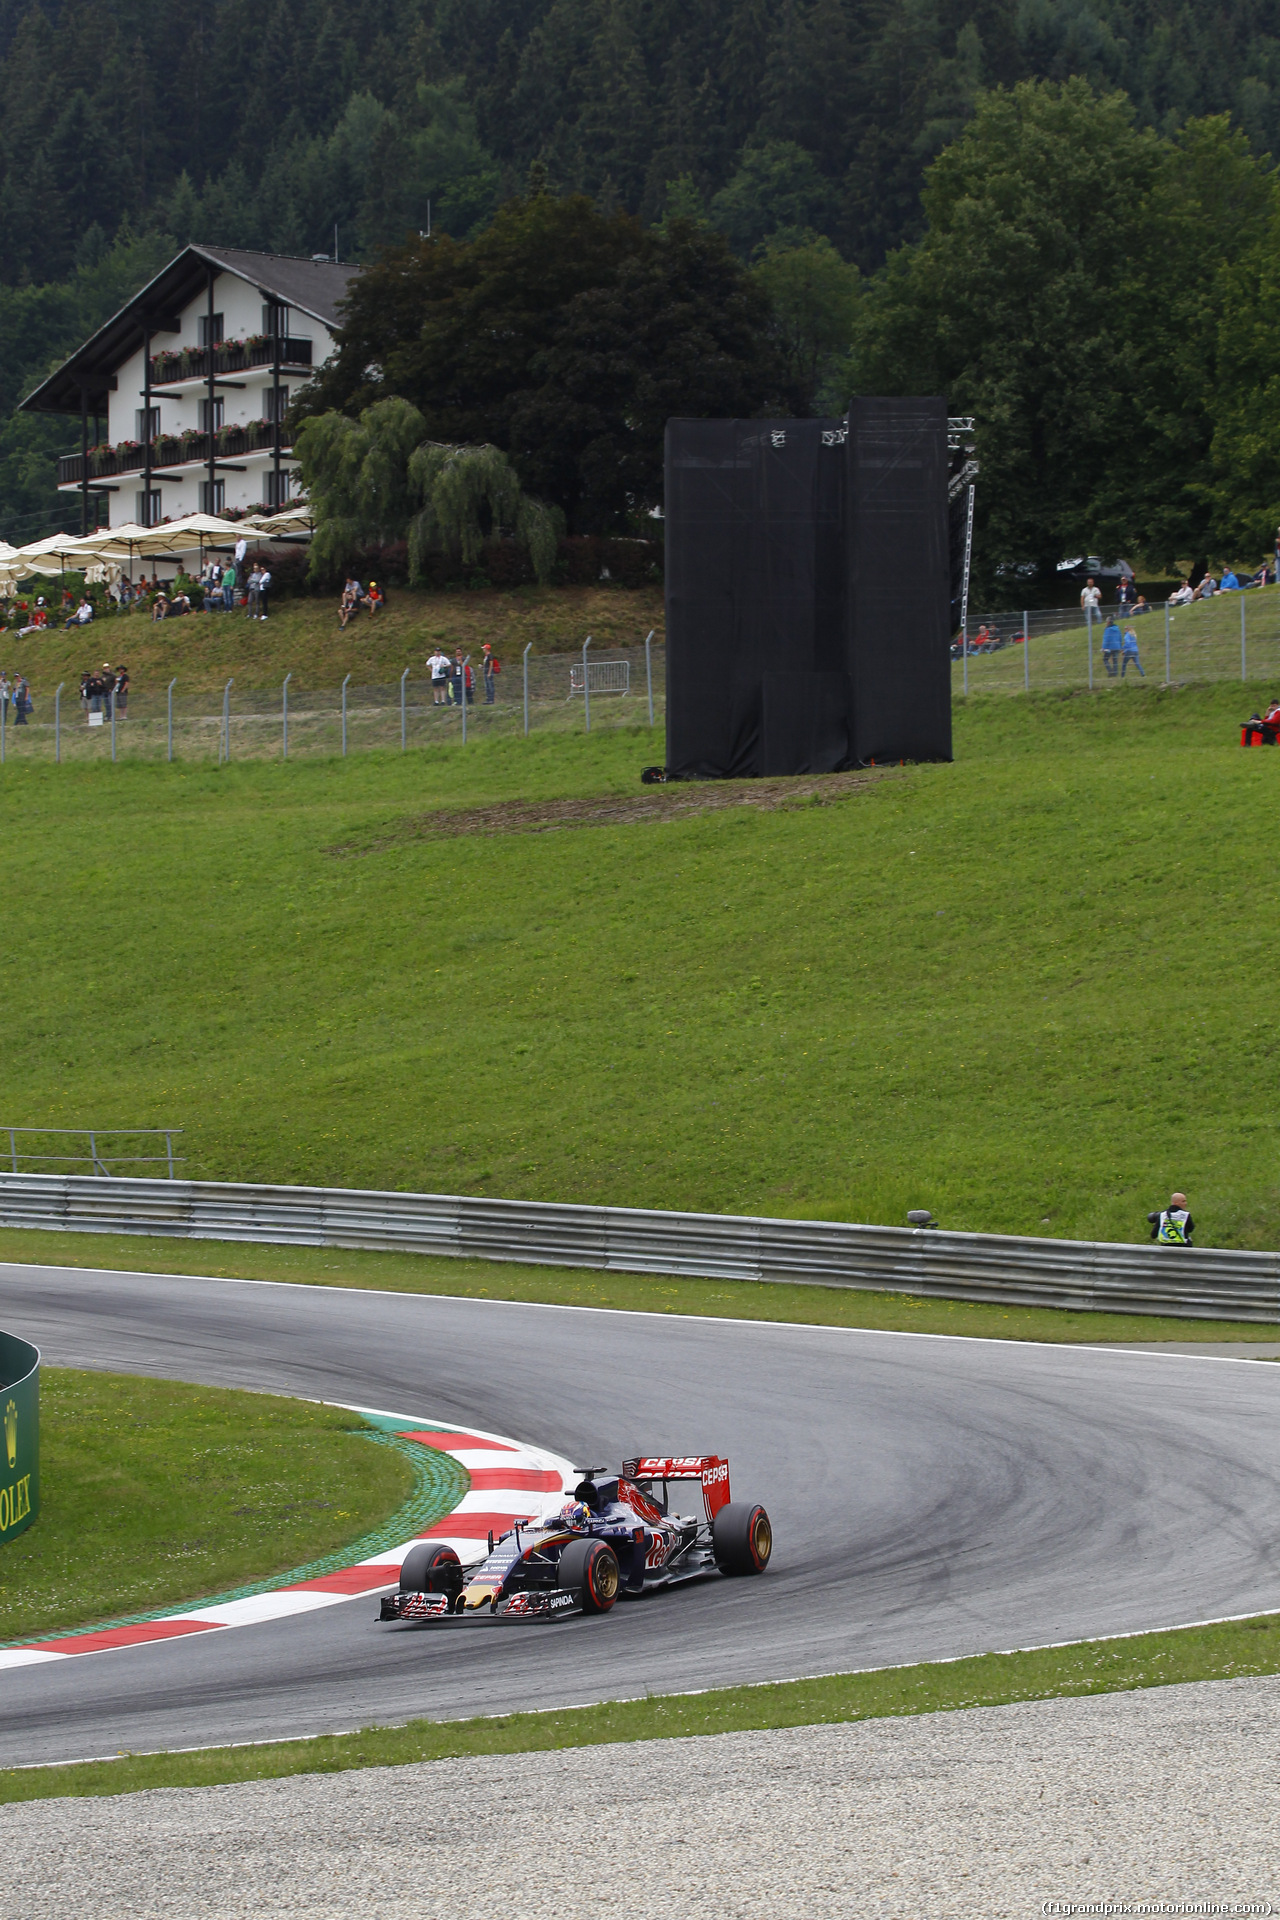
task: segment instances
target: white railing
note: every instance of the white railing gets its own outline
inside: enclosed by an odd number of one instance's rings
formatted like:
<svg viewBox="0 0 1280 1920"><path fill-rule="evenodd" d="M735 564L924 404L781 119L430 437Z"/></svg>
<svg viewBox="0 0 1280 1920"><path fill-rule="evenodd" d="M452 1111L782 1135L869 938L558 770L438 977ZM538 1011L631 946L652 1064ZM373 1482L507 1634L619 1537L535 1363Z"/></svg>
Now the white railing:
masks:
<svg viewBox="0 0 1280 1920"><path fill-rule="evenodd" d="M392 1192L70 1175L0 1174L0 1226L19 1228L408 1251L450 1256L656 1274L853 1287L977 1301L1280 1323L1280 1254L1068 1241L919 1229Z"/></svg>

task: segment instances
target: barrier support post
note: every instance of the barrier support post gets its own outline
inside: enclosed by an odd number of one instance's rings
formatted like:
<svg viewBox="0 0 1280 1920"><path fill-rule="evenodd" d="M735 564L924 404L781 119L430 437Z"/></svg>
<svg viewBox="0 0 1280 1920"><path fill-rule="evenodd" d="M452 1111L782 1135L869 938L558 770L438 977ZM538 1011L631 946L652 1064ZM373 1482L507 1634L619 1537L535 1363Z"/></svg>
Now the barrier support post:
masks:
<svg viewBox="0 0 1280 1920"><path fill-rule="evenodd" d="M107 698L110 712L111 732L111 758L113 765L116 760L116 710L115 689L113 685L108 691Z"/></svg>
<svg viewBox="0 0 1280 1920"><path fill-rule="evenodd" d="M1024 674L1024 690L1029 692L1029 613L1024 608L1023 615Z"/></svg>
<svg viewBox="0 0 1280 1920"><path fill-rule="evenodd" d="M176 677L168 683L167 694L167 761L172 764L173 756L173 689L176 683Z"/></svg>
<svg viewBox="0 0 1280 1920"><path fill-rule="evenodd" d="M462 742L465 746L467 739L467 711L468 701L467 672L471 655L467 654L463 660L461 676L462 734Z"/></svg>
<svg viewBox="0 0 1280 1920"><path fill-rule="evenodd" d="M1171 682L1170 647L1170 607L1167 599L1165 605L1165 664L1166 668L1165 685L1168 686Z"/></svg>
<svg viewBox="0 0 1280 1920"><path fill-rule="evenodd" d="M55 764L60 764L60 696L65 684L60 682L55 692Z"/></svg>
<svg viewBox="0 0 1280 1920"><path fill-rule="evenodd" d="M530 729L529 702L529 682L528 659L533 643L526 643L523 654L523 706L524 736L528 737Z"/></svg>
<svg viewBox="0 0 1280 1920"><path fill-rule="evenodd" d="M342 738L341 753L344 758L347 754L347 687L352 673L348 673L342 682L341 695L341 716Z"/></svg>
<svg viewBox="0 0 1280 1920"><path fill-rule="evenodd" d="M1246 627L1246 599L1245 592L1241 588L1240 593L1241 660L1241 677L1243 683L1247 678L1247 650Z"/></svg>
<svg viewBox="0 0 1280 1920"><path fill-rule="evenodd" d="M401 750L405 752L407 743L406 691L406 681L411 668L406 666L400 680Z"/></svg>
<svg viewBox="0 0 1280 1920"><path fill-rule="evenodd" d="M584 643L582 651L583 667L583 679L585 727L586 734L590 732L590 711L588 665L587 658L588 650L592 643L592 637L589 635Z"/></svg>
<svg viewBox="0 0 1280 1920"><path fill-rule="evenodd" d="M285 677L282 687L282 757L287 761L288 753L288 687L292 676L290 671Z"/></svg>
<svg viewBox="0 0 1280 1920"><path fill-rule="evenodd" d="M652 730L654 723L653 694L651 664L651 643L653 636L653 629L646 635L645 648L646 670L648 707L648 725Z"/></svg>
<svg viewBox="0 0 1280 1920"><path fill-rule="evenodd" d="M1093 606L1086 607L1088 636L1088 686L1091 691L1094 685L1093 654Z"/></svg>
<svg viewBox="0 0 1280 1920"><path fill-rule="evenodd" d="M230 752L229 723L229 701L231 688L234 684L234 676L225 684L223 699L222 760L229 764Z"/></svg>

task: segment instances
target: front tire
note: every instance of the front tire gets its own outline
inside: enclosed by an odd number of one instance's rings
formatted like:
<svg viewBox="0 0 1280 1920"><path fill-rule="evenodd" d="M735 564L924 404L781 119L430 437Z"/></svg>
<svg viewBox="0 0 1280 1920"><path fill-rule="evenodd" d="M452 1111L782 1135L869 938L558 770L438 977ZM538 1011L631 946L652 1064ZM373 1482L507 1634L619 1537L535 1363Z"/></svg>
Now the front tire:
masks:
<svg viewBox="0 0 1280 1920"><path fill-rule="evenodd" d="M602 1613L609 1611L616 1601L620 1583L619 1563L613 1551L603 1540L579 1539L570 1542L561 1555L558 1565L558 1584L560 1588L581 1588L583 1612Z"/></svg>
<svg viewBox="0 0 1280 1920"><path fill-rule="evenodd" d="M772 1550L772 1529L766 1510L758 1504L731 1502L719 1509L714 1518L712 1534L714 1558L721 1572L728 1575L746 1575L762 1573L768 1565Z"/></svg>
<svg viewBox="0 0 1280 1920"><path fill-rule="evenodd" d="M437 1542L420 1542L412 1548L402 1564L400 1576L400 1592L425 1592L453 1593L460 1584L461 1563L455 1549Z"/></svg>

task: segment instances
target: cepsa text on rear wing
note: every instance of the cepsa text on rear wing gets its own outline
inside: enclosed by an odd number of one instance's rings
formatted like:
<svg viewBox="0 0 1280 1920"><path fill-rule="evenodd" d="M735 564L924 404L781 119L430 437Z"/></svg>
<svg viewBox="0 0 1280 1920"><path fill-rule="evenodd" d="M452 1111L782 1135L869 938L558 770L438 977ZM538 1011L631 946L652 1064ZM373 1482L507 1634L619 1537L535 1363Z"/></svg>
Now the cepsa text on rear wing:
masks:
<svg viewBox="0 0 1280 1920"><path fill-rule="evenodd" d="M711 1524L716 1513L730 1501L729 1461L718 1456L695 1456L665 1457L647 1456L624 1460L622 1464L623 1477L637 1481L663 1481L663 1502L667 1499L666 1482L696 1480L701 1483L707 1522Z"/></svg>

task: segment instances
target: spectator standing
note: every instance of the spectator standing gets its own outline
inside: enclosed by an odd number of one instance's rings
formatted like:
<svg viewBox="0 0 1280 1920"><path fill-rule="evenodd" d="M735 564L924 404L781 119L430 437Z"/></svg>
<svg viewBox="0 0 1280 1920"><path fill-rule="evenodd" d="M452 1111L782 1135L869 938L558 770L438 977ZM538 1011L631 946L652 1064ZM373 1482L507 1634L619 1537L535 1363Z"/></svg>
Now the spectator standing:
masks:
<svg viewBox="0 0 1280 1920"><path fill-rule="evenodd" d="M244 577L247 557L247 539L241 534L235 542L233 558L238 577Z"/></svg>
<svg viewBox="0 0 1280 1920"><path fill-rule="evenodd" d="M1171 1196L1170 1207L1150 1214L1146 1217L1152 1228L1150 1238L1159 1244L1190 1247L1194 1230L1194 1222L1188 1208L1187 1197L1183 1193L1175 1191Z"/></svg>
<svg viewBox="0 0 1280 1920"><path fill-rule="evenodd" d="M1130 626L1125 629L1122 644L1121 678L1123 679L1130 664L1134 666L1141 677L1146 678L1140 661L1137 637L1133 628Z"/></svg>
<svg viewBox="0 0 1280 1920"><path fill-rule="evenodd" d="M257 619L260 611L260 593L261 573L259 568L256 564L248 575L248 593L246 619Z"/></svg>
<svg viewBox="0 0 1280 1920"><path fill-rule="evenodd" d="M1128 611L1131 607L1135 596L1134 585L1130 576L1122 574L1119 584L1117 596L1118 609L1123 613Z"/></svg>
<svg viewBox="0 0 1280 1920"><path fill-rule="evenodd" d="M1119 659L1122 641L1120 627L1113 617L1108 620L1103 632L1102 641L1102 657L1105 670L1109 677L1116 677L1119 671Z"/></svg>
<svg viewBox="0 0 1280 1920"><path fill-rule="evenodd" d="M27 715L33 708L28 685L24 676L19 674L15 681L12 698L15 724L19 726L27 725Z"/></svg>
<svg viewBox="0 0 1280 1920"><path fill-rule="evenodd" d="M114 710L122 718L127 716L129 688L129 675L127 666L121 665L115 672L113 698Z"/></svg>
<svg viewBox="0 0 1280 1920"><path fill-rule="evenodd" d="M1100 607L1101 593L1093 578L1089 577L1080 597L1080 602L1087 622L1093 617L1098 617Z"/></svg>
<svg viewBox="0 0 1280 1920"><path fill-rule="evenodd" d="M222 592L224 611L233 611L237 576L234 562L228 564L222 575Z"/></svg>
<svg viewBox="0 0 1280 1920"><path fill-rule="evenodd" d="M474 704L474 681L471 667L464 660L460 647L455 652L455 662L453 672L454 690L457 703L461 706L464 695L468 704Z"/></svg>
<svg viewBox="0 0 1280 1920"><path fill-rule="evenodd" d="M435 651L428 659L427 663L430 673L434 706L448 705L449 664L448 657L437 644Z"/></svg>
<svg viewBox="0 0 1280 1920"><path fill-rule="evenodd" d="M493 704L495 700L497 676L501 673L501 666L493 652L491 643L486 642L483 646L482 661L486 704Z"/></svg>
<svg viewBox="0 0 1280 1920"><path fill-rule="evenodd" d="M272 578L270 568L265 563L260 566L259 581L259 595L260 619L265 622L269 616L269 594Z"/></svg>
<svg viewBox="0 0 1280 1920"><path fill-rule="evenodd" d="M3 711L7 720L7 711L10 699L10 686L5 670L0 670L0 711Z"/></svg>

